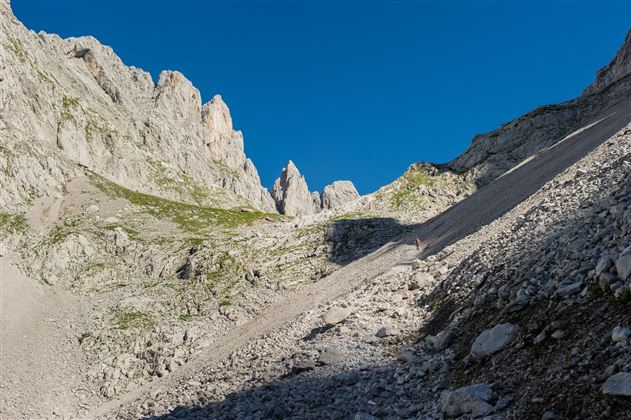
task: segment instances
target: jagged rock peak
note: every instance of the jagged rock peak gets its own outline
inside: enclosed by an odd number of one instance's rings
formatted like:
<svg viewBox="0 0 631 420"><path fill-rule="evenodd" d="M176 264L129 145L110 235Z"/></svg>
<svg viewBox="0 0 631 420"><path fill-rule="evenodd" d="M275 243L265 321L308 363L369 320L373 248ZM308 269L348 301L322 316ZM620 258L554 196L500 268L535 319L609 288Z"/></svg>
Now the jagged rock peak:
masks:
<svg viewBox="0 0 631 420"><path fill-rule="evenodd" d="M299 171L291 159L283 169L280 176L275 182L271 194L276 204L277 209L279 213L292 216L303 216L315 213L311 195L304 177Z"/></svg>
<svg viewBox="0 0 631 420"><path fill-rule="evenodd" d="M213 99L202 106L202 120L205 126L212 131L221 134L230 134L233 130L233 125L231 116L228 107L223 100L221 96L218 94L211 98Z"/></svg>
<svg viewBox="0 0 631 420"><path fill-rule="evenodd" d="M322 209L329 209L343 205L360 197L353 183L347 180L343 180L341 181L336 181L324 188L321 197L321 205Z"/></svg>

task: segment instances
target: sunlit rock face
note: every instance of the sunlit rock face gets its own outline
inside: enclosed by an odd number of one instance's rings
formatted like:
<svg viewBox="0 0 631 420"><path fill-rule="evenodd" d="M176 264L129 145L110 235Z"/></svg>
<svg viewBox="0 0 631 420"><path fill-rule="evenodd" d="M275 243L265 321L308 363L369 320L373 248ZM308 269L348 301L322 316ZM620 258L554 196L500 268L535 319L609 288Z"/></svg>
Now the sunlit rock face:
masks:
<svg viewBox="0 0 631 420"><path fill-rule="evenodd" d="M268 191L261 186L256 166L245 156L242 132L234 129L229 109L219 94L203 105L200 93L181 72L163 70L155 83L148 72L124 64L111 48L103 45L91 36L63 39L56 35L29 31L15 18L6 0L0 3L0 20L5 42L0 43L0 131L3 141L5 165L15 169L12 175L24 182L7 182L5 170L0 175L2 185L9 185L0 197L0 207L9 210L23 207L30 197L61 189L67 181L85 168L131 189L172 199L219 207L246 205L266 211L275 211L275 204Z"/></svg>

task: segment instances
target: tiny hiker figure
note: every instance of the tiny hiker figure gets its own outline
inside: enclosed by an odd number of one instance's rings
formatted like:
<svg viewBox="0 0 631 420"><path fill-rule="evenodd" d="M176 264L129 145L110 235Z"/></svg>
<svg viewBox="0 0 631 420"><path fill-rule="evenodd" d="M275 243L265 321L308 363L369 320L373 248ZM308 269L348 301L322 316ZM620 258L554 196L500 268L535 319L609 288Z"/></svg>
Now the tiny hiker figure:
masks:
<svg viewBox="0 0 631 420"><path fill-rule="evenodd" d="M419 238L417 237L415 241L416 249L417 251L421 249L420 248L421 242Z"/></svg>

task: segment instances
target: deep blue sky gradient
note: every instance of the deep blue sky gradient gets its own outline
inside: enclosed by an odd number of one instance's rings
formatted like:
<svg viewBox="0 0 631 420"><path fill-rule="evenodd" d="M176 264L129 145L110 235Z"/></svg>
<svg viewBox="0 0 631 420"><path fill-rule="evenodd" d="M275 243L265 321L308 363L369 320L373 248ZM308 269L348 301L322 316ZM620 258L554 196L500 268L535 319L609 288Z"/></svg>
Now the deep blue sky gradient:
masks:
<svg viewBox="0 0 631 420"><path fill-rule="evenodd" d="M495 128L537 106L574 98L593 80L595 72L614 56L631 24L631 2L582 1L532 2L431 2L417 1L359 2L237 1L68 1L12 0L14 12L29 28L67 36L92 35L115 50L125 63L148 70L155 79L162 69L179 70L200 89L204 102L219 92L230 107L235 127L244 131L246 152L255 162L265 186L270 186L288 159L292 159L306 177L311 190L317 190L337 179L352 179L361 193L368 193L400 176L409 164L418 161L446 162L465 150L474 134Z"/></svg>

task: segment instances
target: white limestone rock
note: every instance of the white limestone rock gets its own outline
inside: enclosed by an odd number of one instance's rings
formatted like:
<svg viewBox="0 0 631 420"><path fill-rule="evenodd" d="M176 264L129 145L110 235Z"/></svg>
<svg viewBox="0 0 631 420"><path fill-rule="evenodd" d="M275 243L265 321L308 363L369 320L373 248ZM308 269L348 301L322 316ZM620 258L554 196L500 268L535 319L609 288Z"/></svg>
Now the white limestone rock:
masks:
<svg viewBox="0 0 631 420"><path fill-rule="evenodd" d="M56 35L29 31L13 16L9 3L3 2L0 13L7 37L11 37L13 48L0 48L0 117L0 127L5 152L0 159L0 170L0 184L9 186L0 197L0 207L7 211L23 211L33 196L44 195L50 188L59 190L71 179L81 174L85 168L130 189L175 200L217 207L232 207L247 205L266 211L275 211L275 206L268 191L262 187L255 167L245 156L242 133L234 129L229 109L218 95L202 106L201 94L181 72L166 70L161 72L155 85L149 73L124 64L111 48L103 45L91 36L64 39ZM191 194L192 189L203 194ZM165 184L165 177L173 181Z"/></svg>
<svg viewBox="0 0 631 420"><path fill-rule="evenodd" d="M276 203L276 207L279 213L291 216L305 216L315 213L310 192L304 177L299 171L291 159L283 169L280 176L275 182L271 194Z"/></svg>
<svg viewBox="0 0 631 420"><path fill-rule="evenodd" d="M321 199L321 207L324 209L331 209L343 205L360 197L354 185L351 181L335 181L335 182L325 187L322 192Z"/></svg>

